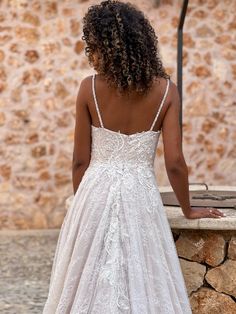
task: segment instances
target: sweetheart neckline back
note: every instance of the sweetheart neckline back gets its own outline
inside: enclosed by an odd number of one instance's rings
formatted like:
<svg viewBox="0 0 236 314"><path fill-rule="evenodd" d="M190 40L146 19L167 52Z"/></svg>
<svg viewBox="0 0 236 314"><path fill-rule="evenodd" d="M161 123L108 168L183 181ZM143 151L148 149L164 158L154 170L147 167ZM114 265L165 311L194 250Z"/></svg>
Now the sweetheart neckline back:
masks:
<svg viewBox="0 0 236 314"><path fill-rule="evenodd" d="M106 131L116 134L122 135L128 137L135 136L133 135L138 135L146 133L151 133L158 134L162 131L158 130L159 131L150 130L137 132L130 134L126 134L119 131L114 131L110 129L108 129L104 127L99 126L99 127L92 125L91 124L92 128L100 129L104 129Z"/></svg>

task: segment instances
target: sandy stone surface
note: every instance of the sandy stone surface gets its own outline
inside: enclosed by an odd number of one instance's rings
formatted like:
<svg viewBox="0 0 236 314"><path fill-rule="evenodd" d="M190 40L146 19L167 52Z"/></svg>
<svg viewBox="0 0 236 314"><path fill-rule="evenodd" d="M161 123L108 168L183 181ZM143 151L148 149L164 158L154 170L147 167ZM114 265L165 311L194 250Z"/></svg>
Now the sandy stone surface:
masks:
<svg viewBox="0 0 236 314"><path fill-rule="evenodd" d="M216 290L219 292L221 292L234 296L236 299L236 261L232 260L228 259L230 260L227 260L221 265L208 271L206 275L206 279L209 284Z"/></svg>
<svg viewBox="0 0 236 314"><path fill-rule="evenodd" d="M0 314L41 314L47 295L49 281L51 270L51 266L58 234L58 230L44 231L31 230L19 233L15 232L0 232Z"/></svg>
<svg viewBox="0 0 236 314"><path fill-rule="evenodd" d="M206 266L204 265L202 265L196 262L188 261L185 260L180 258L180 263L185 281L188 294L189 295L194 291L195 291L203 285L204 278L206 271Z"/></svg>
<svg viewBox="0 0 236 314"><path fill-rule="evenodd" d="M179 238L176 243L177 249L179 256L183 257L190 260L200 262L206 262L208 265L215 266L219 265L223 260L225 256L225 241L223 236L212 231L203 231L200 233L193 232L189 232L184 233L184 231Z"/></svg>
<svg viewBox="0 0 236 314"><path fill-rule="evenodd" d="M230 296L223 294L217 292L211 289L207 288L202 288L197 291L198 292L193 293L190 299L193 314L220 314L218 313L227 314L235 314L236 312L236 304Z"/></svg>
<svg viewBox="0 0 236 314"><path fill-rule="evenodd" d="M229 243L228 253L228 257L231 259L236 260L236 235L234 238L233 236Z"/></svg>

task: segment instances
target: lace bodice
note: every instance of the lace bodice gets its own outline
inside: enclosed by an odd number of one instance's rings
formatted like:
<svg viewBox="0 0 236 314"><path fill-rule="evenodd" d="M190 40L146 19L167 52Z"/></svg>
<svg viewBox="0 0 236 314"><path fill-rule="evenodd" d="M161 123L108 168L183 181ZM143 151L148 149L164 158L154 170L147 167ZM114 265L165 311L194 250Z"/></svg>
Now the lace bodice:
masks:
<svg viewBox="0 0 236 314"><path fill-rule="evenodd" d="M135 133L130 135L115 131L105 128L102 119L97 100L95 89L95 73L92 79L92 88L94 100L100 124L100 127L96 127L92 125L92 141L91 160L90 165L116 166L121 170L127 168L143 168L147 167L152 168L154 162L156 147L158 142L160 131L154 131L153 128L159 116L167 95L169 87L169 81L168 79L166 89L157 113L149 130Z"/></svg>
<svg viewBox="0 0 236 314"><path fill-rule="evenodd" d="M153 167L154 160L156 148L160 132L152 131L147 131L136 133L131 135L127 135L119 132L115 132L104 128L96 127L92 126L92 144L91 159L90 166L97 165L95 166L101 165L110 167L115 166L119 167L121 170L125 168L148 167Z"/></svg>

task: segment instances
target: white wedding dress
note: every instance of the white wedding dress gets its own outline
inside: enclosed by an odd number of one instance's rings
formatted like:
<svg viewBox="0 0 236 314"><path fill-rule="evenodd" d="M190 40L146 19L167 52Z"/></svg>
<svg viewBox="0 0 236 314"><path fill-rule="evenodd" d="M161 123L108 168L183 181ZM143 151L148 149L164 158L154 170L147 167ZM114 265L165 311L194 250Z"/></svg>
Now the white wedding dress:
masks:
<svg viewBox="0 0 236 314"><path fill-rule="evenodd" d="M153 167L155 154L160 132L153 131L153 127L158 117L165 100L169 86L168 79L165 94L150 130L128 135L104 128L95 93L94 76L92 81L93 95L101 127L92 127L92 143L91 162L84 175L64 220L59 237L52 270L49 293L44 309L43 314L190 314L191 310L174 242L157 185Z"/></svg>

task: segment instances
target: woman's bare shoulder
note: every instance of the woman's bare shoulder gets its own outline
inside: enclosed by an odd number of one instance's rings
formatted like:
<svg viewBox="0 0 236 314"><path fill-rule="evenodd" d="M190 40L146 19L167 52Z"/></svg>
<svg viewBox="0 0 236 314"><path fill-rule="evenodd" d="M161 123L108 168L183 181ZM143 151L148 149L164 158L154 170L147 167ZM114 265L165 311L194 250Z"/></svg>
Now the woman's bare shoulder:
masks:
<svg viewBox="0 0 236 314"><path fill-rule="evenodd" d="M167 79L163 78L158 78L155 82L153 91L155 97L158 97L158 99L162 98L166 90L167 86ZM169 88L168 90L166 100L167 106L168 108L170 104L173 100L174 99L178 97L178 89L175 83L170 79L169 80Z"/></svg>
<svg viewBox="0 0 236 314"><path fill-rule="evenodd" d="M151 90L151 94L153 92L155 94L161 94L159 95L163 94L163 91L164 93L167 86L167 79L162 77L156 77L153 82ZM174 84L169 78L170 84L169 89L170 91L170 89Z"/></svg>
<svg viewBox="0 0 236 314"><path fill-rule="evenodd" d="M92 89L92 81L93 75L89 75L85 77L80 81L80 88L86 91L87 89L87 91ZM96 74L96 88L101 87L101 86L106 88L107 84L105 80L102 75Z"/></svg>
<svg viewBox="0 0 236 314"><path fill-rule="evenodd" d="M178 102L179 100L179 94L177 85L170 79L169 80L169 87L167 95L166 101L168 104L168 108L170 104L170 103L174 102ZM160 89L162 94L163 94L167 86L167 80L165 78L161 78L160 80L159 87L159 91Z"/></svg>
<svg viewBox="0 0 236 314"><path fill-rule="evenodd" d="M176 105L177 105L177 107L179 106L180 98L178 88L176 84L172 81L170 79L169 94L169 100Z"/></svg>
<svg viewBox="0 0 236 314"><path fill-rule="evenodd" d="M165 88L167 84L167 79L162 77L160 78L156 78L155 83L155 87L160 89L161 88ZM170 90L174 90L178 88L177 87L175 83L169 78L170 79L168 79L170 83L169 88Z"/></svg>
<svg viewBox="0 0 236 314"><path fill-rule="evenodd" d="M88 87L88 85L91 85L92 80L92 76L94 75L90 75L85 77L80 81L80 86L83 87Z"/></svg>
<svg viewBox="0 0 236 314"><path fill-rule="evenodd" d="M92 90L92 75L91 75L84 77L80 82L78 90L78 95L82 95L80 96L84 97L88 96L88 91Z"/></svg>
<svg viewBox="0 0 236 314"><path fill-rule="evenodd" d="M170 81L169 79L170 83L169 89L172 94L176 94L177 93L178 95L178 89L176 84L171 80Z"/></svg>

